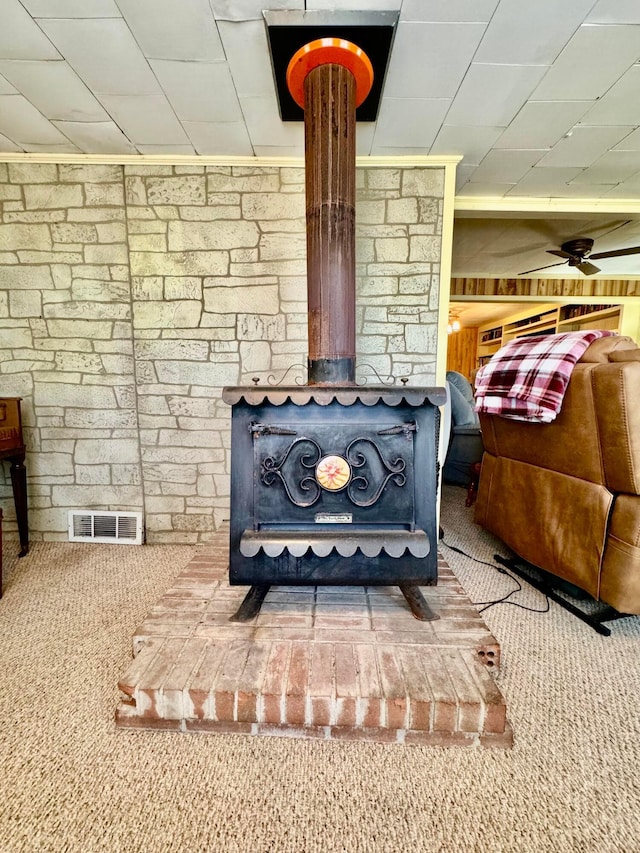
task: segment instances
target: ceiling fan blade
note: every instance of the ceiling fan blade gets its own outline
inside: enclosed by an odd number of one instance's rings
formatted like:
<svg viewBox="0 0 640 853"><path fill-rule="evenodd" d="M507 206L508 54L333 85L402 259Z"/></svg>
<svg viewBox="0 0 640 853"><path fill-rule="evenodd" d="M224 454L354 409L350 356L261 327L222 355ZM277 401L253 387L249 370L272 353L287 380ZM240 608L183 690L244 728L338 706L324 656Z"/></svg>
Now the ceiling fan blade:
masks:
<svg viewBox="0 0 640 853"><path fill-rule="evenodd" d="M518 273L518 275L524 275L543 270L560 265L563 265L567 262L560 262L562 263L557 263L544 266L539 268L533 269Z"/></svg>
<svg viewBox="0 0 640 853"><path fill-rule="evenodd" d="M583 261L575 266L585 275L592 275L600 271L600 269L587 261Z"/></svg>
<svg viewBox="0 0 640 853"><path fill-rule="evenodd" d="M569 259L576 257L576 256L562 250L547 250L547 254L548 253L564 258Z"/></svg>
<svg viewBox="0 0 640 853"><path fill-rule="evenodd" d="M598 253L589 255L590 259L599 259L613 257L617 257L640 253L640 246L632 247L631 248L621 249Z"/></svg>

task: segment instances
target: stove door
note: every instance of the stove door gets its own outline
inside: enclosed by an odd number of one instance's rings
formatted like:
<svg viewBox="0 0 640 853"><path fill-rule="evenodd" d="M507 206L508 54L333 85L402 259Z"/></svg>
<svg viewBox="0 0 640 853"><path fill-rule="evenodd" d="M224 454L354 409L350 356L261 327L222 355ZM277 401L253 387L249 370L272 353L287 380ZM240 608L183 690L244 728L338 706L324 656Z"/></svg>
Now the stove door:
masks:
<svg viewBox="0 0 640 853"><path fill-rule="evenodd" d="M333 424L324 420L295 425L278 422L252 425L254 464L254 506L256 527L279 525L304 525L315 526L324 524L381 525L389 529L398 528L413 529L415 522L414 491L414 453L415 421L379 421L374 425L364 422Z"/></svg>

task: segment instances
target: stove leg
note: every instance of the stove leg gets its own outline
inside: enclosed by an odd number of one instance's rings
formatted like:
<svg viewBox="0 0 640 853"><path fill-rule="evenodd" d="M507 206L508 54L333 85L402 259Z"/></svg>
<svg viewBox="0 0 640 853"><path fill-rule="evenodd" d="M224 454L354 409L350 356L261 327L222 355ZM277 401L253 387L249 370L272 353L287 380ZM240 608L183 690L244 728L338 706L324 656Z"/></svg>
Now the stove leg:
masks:
<svg viewBox="0 0 640 853"><path fill-rule="evenodd" d="M229 621L238 622L248 622L257 616L260 610L262 604L269 590L270 585L252 585L240 606L234 615L230 617Z"/></svg>
<svg viewBox="0 0 640 853"><path fill-rule="evenodd" d="M441 618L432 611L417 585L404 583L400 583L399 586L409 605L414 617L421 621L433 621Z"/></svg>

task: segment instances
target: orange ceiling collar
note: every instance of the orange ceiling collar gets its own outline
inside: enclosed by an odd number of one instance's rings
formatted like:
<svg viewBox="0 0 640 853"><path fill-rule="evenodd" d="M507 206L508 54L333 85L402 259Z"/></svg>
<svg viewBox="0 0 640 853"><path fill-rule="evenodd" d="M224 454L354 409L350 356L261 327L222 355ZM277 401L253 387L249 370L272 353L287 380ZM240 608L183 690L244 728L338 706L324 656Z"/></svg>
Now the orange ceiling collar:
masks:
<svg viewBox="0 0 640 853"><path fill-rule="evenodd" d="M286 74L287 85L290 93L297 104L304 109L304 81L309 72L320 65L329 64L341 65L351 71L355 79L356 87L355 106L362 104L370 92L374 76L372 64L364 51L356 45L344 39L329 37L324 37L310 42L299 49L290 60Z"/></svg>

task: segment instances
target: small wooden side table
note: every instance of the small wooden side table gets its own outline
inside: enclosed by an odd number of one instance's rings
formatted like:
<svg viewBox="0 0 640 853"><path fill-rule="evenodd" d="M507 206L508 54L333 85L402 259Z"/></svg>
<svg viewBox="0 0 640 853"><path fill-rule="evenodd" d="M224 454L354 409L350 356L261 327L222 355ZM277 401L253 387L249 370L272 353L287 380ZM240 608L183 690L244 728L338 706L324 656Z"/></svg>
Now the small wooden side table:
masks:
<svg viewBox="0 0 640 853"><path fill-rule="evenodd" d="M0 398L0 460L7 459L10 463L10 473L21 548L19 556L25 556L29 549L28 518L25 457L26 450L23 438L20 402L22 398L17 397Z"/></svg>

